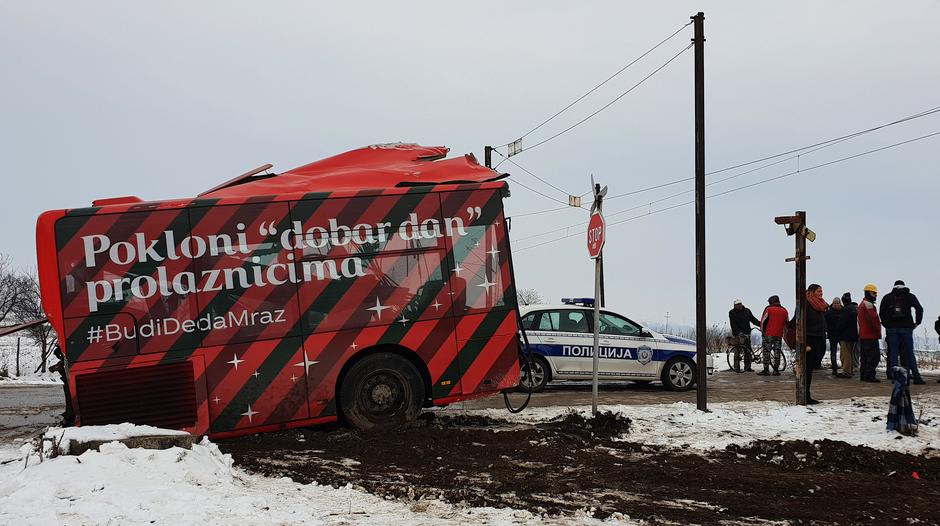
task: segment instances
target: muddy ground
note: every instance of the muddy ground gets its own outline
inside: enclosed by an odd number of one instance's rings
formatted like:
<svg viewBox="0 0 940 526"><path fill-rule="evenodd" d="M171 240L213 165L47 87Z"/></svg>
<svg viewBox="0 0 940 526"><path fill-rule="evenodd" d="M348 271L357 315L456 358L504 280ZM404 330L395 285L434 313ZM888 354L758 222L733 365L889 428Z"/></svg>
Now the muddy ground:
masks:
<svg viewBox="0 0 940 526"><path fill-rule="evenodd" d="M415 428L386 433L363 433L340 427L295 430L221 441L219 446L247 470L271 476L287 476L299 482L357 486L377 495L409 499L438 498L460 505L521 508L550 516L588 509L599 519L618 514L659 524L733 524L775 521L791 524L940 524L940 458L925 458L870 449L827 440L813 443L765 441L702 454L680 449L647 446L629 441L629 420L608 415L593 422L574 415L531 426L480 417L444 417L426 414Z"/></svg>

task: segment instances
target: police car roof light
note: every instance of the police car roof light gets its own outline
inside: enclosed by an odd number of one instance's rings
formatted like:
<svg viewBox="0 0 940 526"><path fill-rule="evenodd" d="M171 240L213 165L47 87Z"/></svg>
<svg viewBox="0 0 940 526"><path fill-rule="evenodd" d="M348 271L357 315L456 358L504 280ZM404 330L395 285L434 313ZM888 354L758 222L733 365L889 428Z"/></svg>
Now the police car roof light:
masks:
<svg viewBox="0 0 940 526"><path fill-rule="evenodd" d="M562 303L569 305L573 305L594 306L594 298L562 298Z"/></svg>

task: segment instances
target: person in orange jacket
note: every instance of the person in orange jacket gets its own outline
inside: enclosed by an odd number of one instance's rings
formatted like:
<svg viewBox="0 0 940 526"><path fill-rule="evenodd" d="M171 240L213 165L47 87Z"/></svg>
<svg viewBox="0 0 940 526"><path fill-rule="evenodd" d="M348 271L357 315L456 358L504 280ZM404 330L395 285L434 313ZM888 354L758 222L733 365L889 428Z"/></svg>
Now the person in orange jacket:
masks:
<svg viewBox="0 0 940 526"><path fill-rule="evenodd" d="M787 310L781 306L778 295L773 295L768 300L768 305L764 310L761 318L762 344L762 354L763 370L757 374L761 376L768 376L772 358L773 376L780 375L779 368L782 352L782 339L785 326L789 317Z"/></svg>
<svg viewBox="0 0 940 526"><path fill-rule="evenodd" d="M860 380L864 382L881 382L876 377L876 369L880 361L880 341L882 333L882 328L876 304L878 291L876 285L869 284L864 287L864 297L858 308L857 314L858 320L858 330L860 354Z"/></svg>

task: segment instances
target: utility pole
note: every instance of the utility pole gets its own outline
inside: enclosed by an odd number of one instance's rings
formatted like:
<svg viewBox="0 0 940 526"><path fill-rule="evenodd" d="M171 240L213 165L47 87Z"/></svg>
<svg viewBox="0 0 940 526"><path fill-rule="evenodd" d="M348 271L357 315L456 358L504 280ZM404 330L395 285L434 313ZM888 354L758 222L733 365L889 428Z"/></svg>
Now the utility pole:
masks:
<svg viewBox="0 0 940 526"><path fill-rule="evenodd" d="M665 317L665 327L664 332L668 333L668 324L670 317L671 317L669 312L667 310Z"/></svg>
<svg viewBox="0 0 940 526"><path fill-rule="evenodd" d="M805 322L807 305L806 300L806 261L811 258L806 254L806 240L814 241L817 235L806 226L806 211L798 211L792 216L781 216L775 218L775 223L785 225L787 234L795 237L795 254L793 258L787 258L786 262L795 262L795 317L796 321L795 348L796 359L795 370L796 381L795 385L796 403L800 405L806 405L809 393L808 392L807 375L813 372L807 369Z"/></svg>
<svg viewBox="0 0 940 526"><path fill-rule="evenodd" d="M706 285L705 173L704 49L704 12L699 12L692 17L694 28L694 88L695 178L695 213L696 287L696 334L697 408L702 411L707 411L707 370Z"/></svg>
<svg viewBox="0 0 940 526"><path fill-rule="evenodd" d="M808 387L806 379L806 374L812 374L807 362L805 326L806 318L806 238L798 233L795 237L795 294L797 301L797 318L796 343L797 348L796 399L798 405L807 405ZM800 223L805 226L805 211L796 212L796 216L800 218Z"/></svg>
<svg viewBox="0 0 940 526"><path fill-rule="evenodd" d="M492 155L493 147L489 146L484 146L484 166L488 168L492 168Z"/></svg>

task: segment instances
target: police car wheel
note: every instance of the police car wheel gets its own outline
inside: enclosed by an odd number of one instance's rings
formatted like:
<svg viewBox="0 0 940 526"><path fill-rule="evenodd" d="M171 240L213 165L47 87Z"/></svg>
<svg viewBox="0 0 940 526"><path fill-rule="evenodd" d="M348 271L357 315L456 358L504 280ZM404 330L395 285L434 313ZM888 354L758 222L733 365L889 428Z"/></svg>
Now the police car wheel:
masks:
<svg viewBox="0 0 940 526"><path fill-rule="evenodd" d="M423 380L413 364L403 357L390 353L381 352L364 357L353 365L343 378L339 393L339 405L346 422L359 430L392 429L415 420L421 408L424 395Z"/></svg>
<svg viewBox="0 0 940 526"><path fill-rule="evenodd" d="M520 386L520 390L527 391L530 385L532 392L542 392L550 380L551 375L550 366L542 356L532 356L532 370L530 375L529 366L525 357L521 357L522 374Z"/></svg>
<svg viewBox="0 0 940 526"><path fill-rule="evenodd" d="M689 358L674 358L665 364L662 374L661 379L664 386L671 390L678 391L683 391L691 389L695 383L695 364Z"/></svg>

